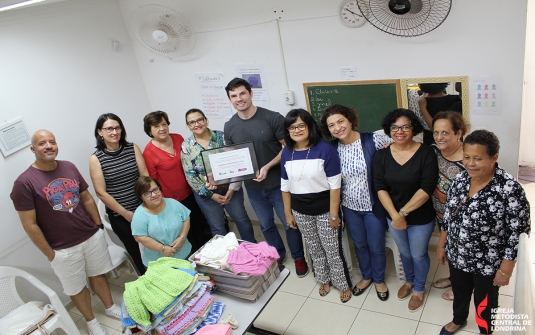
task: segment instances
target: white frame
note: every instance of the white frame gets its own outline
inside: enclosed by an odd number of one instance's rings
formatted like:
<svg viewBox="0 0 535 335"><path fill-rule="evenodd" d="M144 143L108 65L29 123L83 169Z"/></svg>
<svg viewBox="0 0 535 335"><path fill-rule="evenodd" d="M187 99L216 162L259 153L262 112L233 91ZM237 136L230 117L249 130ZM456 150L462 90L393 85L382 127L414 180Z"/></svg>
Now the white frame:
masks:
<svg viewBox="0 0 535 335"><path fill-rule="evenodd" d="M31 145L31 137L27 130L22 118L21 116L20 118L2 125L0 129L0 149L5 158L6 157L30 145ZM26 138L16 146L11 148L6 147L6 142L4 138L4 133L9 132L9 128L13 128L13 126L21 128L26 134Z"/></svg>

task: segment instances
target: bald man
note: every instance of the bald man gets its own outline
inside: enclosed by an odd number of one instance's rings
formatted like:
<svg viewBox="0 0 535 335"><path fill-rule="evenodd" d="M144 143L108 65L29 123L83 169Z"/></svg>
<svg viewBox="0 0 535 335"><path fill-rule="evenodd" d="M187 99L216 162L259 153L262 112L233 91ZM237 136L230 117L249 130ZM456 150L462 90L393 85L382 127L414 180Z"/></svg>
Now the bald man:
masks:
<svg viewBox="0 0 535 335"><path fill-rule="evenodd" d="M91 335L101 335L106 334L92 312L90 293L86 286L87 276L94 292L98 295L105 307L108 316L120 319L120 309L113 302L105 273L113 269L102 228L102 223L94 200L88 190L88 185L76 167L70 161L57 161L58 147L54 135L48 130L39 130L32 137L31 151L35 154L35 162L16 179L10 196L17 211L24 229L33 242L49 260L54 271L61 281L65 294L69 295L74 304L85 318Z"/></svg>

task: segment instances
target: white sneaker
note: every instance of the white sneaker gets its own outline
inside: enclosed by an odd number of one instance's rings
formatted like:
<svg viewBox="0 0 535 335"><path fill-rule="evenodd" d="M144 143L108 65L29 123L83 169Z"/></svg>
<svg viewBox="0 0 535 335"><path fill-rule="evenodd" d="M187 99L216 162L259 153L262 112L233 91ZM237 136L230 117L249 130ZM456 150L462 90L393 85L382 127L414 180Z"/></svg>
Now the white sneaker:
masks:
<svg viewBox="0 0 535 335"><path fill-rule="evenodd" d="M105 310L107 316L121 320L121 312L119 306L118 306L115 304L113 304L110 308Z"/></svg>
<svg viewBox="0 0 535 335"><path fill-rule="evenodd" d="M89 335L107 335L105 331L101 326L97 319L96 318L88 322L85 323L87 323L88 331Z"/></svg>

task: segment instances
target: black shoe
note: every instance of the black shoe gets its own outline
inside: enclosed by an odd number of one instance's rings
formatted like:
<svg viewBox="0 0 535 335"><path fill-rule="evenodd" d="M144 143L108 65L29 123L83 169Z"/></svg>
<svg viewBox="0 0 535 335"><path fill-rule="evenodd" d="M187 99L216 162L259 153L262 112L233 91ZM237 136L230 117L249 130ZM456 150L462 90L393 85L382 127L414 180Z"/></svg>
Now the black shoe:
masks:
<svg viewBox="0 0 535 335"><path fill-rule="evenodd" d="M452 335L456 333L466 326L467 325L467 321L463 321L465 322L456 329L456 330L451 332L446 330L445 326L443 327L442 328L439 334L440 335Z"/></svg>
<svg viewBox="0 0 535 335"><path fill-rule="evenodd" d="M389 296L389 292L388 290L385 292L380 292L376 291L377 295L377 296L381 301L385 301L388 300Z"/></svg>
<svg viewBox="0 0 535 335"><path fill-rule="evenodd" d="M357 287L358 283L354 286L352 290L352 294L355 296L359 296L364 293L371 284L373 282L371 279L369 283L366 287L362 288L362 289Z"/></svg>

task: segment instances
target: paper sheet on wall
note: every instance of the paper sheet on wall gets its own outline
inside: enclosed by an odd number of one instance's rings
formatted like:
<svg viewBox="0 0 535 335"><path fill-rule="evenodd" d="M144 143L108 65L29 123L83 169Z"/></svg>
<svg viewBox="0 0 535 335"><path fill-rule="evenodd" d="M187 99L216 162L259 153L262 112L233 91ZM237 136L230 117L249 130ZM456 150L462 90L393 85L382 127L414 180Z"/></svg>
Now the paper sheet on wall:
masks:
<svg viewBox="0 0 535 335"><path fill-rule="evenodd" d="M210 73L196 73L195 75L199 84L199 89L202 102L202 110L208 118L217 119L229 119L232 115L232 111L230 102L226 94L225 88L227 82L222 74L216 73Z"/></svg>
<svg viewBox="0 0 535 335"><path fill-rule="evenodd" d="M498 115L502 114L502 107L503 95L502 80L500 76L470 76L470 85L469 89L470 95L470 108L471 114L478 115Z"/></svg>
<svg viewBox="0 0 535 335"><path fill-rule="evenodd" d="M236 64L236 72L238 73L238 77L248 81L251 86L253 92L253 96L252 100L254 105L266 108L270 108L270 100L269 91L267 85L267 81L263 72L263 64Z"/></svg>
<svg viewBox="0 0 535 335"><path fill-rule="evenodd" d="M2 153L5 157L27 146L31 145L31 140L30 135L27 130L21 118L16 120L5 124L0 127L0 149Z"/></svg>
<svg viewBox="0 0 535 335"><path fill-rule="evenodd" d="M353 81L357 80L357 68L355 67L345 67L340 69L341 80L346 81Z"/></svg>

